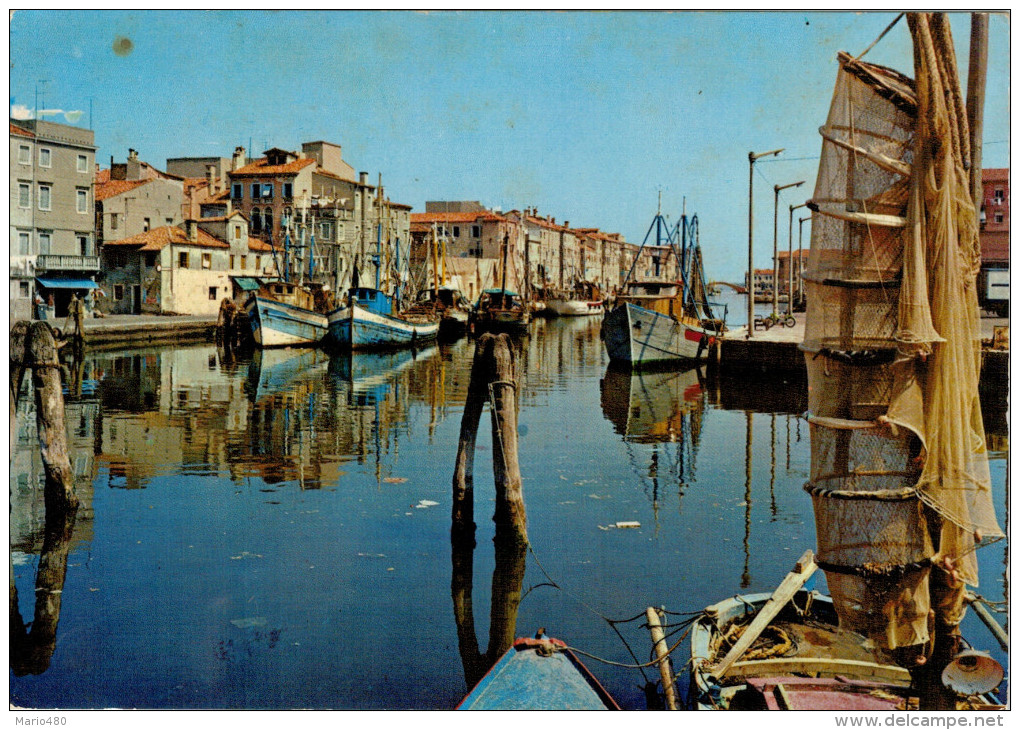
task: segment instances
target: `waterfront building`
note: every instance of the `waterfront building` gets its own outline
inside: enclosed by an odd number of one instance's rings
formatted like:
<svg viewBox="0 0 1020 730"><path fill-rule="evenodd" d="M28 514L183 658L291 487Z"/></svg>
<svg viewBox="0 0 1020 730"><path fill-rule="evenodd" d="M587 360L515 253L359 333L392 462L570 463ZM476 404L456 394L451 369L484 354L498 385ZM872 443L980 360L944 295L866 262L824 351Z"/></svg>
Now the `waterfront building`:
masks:
<svg viewBox="0 0 1020 730"><path fill-rule="evenodd" d="M616 291L622 284L630 263L625 267L623 262L628 260L625 251L634 251L634 247L626 242L620 233L605 233L596 228L579 228L574 231L578 237L581 254L581 275L584 280L594 282L606 294ZM634 261L631 255L629 262Z"/></svg>
<svg viewBox="0 0 1020 730"><path fill-rule="evenodd" d="M395 202L386 197L380 186L370 185L366 171L355 176L354 168L343 160L341 146L323 141L305 142L299 153L278 148L267 149L261 158L248 161L244 147L236 147L228 175L230 205L245 214L249 222L249 235L282 251L288 232L293 245L303 247L296 260L306 267L312 262L308 253L313 235L315 243L315 272L339 292L349 288L356 266L361 282L372 282L377 275L381 281L394 276L398 258L405 259L410 241L410 206Z"/></svg>
<svg viewBox="0 0 1020 730"><path fill-rule="evenodd" d="M278 269L272 246L258 239L249 239L248 222L241 212L234 211L226 216L185 222L185 226L163 226L123 239L106 242L102 255L105 275L102 288L107 312L122 314L138 313L217 314L223 298L235 297L234 281L239 278L276 277Z"/></svg>
<svg viewBox="0 0 1020 730"><path fill-rule="evenodd" d="M980 302L983 307L1002 315L1008 312L1009 300L1009 222L1010 218L1009 185L1009 168L990 168L982 170L983 196L980 217L981 268L977 283Z"/></svg>
<svg viewBox="0 0 1020 730"><path fill-rule="evenodd" d="M134 236L158 227L179 225L183 220L183 180L179 177L161 171L150 164L139 159L137 151L130 148L126 163L114 163L111 158L110 168L96 172L95 187L96 211L96 229L100 249L107 242Z"/></svg>
<svg viewBox="0 0 1020 730"><path fill-rule="evenodd" d="M48 306L47 315L58 317L66 316L68 303L74 293L84 297L94 286L99 264L94 227L95 207L93 188L96 149L92 130L47 121L10 119L10 314L12 320L31 318L39 313L33 305L37 298Z"/></svg>
<svg viewBox="0 0 1020 730"><path fill-rule="evenodd" d="M793 289L795 293L802 290L801 282L810 251L809 247L801 249L796 249L792 252L793 270ZM789 260L791 255L790 250L778 252L778 284L780 293L786 293L789 286L789 279L790 267Z"/></svg>
<svg viewBox="0 0 1020 730"><path fill-rule="evenodd" d="M774 283L775 278L773 269L754 269L754 288L756 295L761 295L766 292L771 293ZM745 272L744 279L745 286L749 285L746 273Z"/></svg>
<svg viewBox="0 0 1020 730"><path fill-rule="evenodd" d="M425 286L429 283L428 271L433 228L445 245L447 270L454 283L470 301L474 301L484 289L498 287L502 280L501 264L503 241L509 240L508 267L505 286L510 289L520 289L523 285L523 254L520 225L516 218L485 208L475 201L426 201L426 212L410 214L412 238L411 263L412 275Z"/></svg>

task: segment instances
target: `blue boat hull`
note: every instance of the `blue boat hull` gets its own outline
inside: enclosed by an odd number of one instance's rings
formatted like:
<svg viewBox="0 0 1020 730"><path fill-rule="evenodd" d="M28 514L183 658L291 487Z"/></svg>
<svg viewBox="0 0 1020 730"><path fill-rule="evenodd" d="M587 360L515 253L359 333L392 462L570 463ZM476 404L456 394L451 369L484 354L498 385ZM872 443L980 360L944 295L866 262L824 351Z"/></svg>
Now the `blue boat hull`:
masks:
<svg viewBox="0 0 1020 730"><path fill-rule="evenodd" d="M462 701L457 710L619 710L618 705L574 654L560 641L553 639L517 639L514 644Z"/></svg>
<svg viewBox="0 0 1020 730"><path fill-rule="evenodd" d="M252 296L245 306L256 344L261 347L298 346L317 346L327 334L327 316L317 312L259 296Z"/></svg>
<svg viewBox="0 0 1020 730"><path fill-rule="evenodd" d="M396 348L413 346L436 339L439 329L439 320L419 323L384 314L376 313L355 303L339 308L329 313L328 318L329 338L332 343L343 348L358 349L375 349Z"/></svg>

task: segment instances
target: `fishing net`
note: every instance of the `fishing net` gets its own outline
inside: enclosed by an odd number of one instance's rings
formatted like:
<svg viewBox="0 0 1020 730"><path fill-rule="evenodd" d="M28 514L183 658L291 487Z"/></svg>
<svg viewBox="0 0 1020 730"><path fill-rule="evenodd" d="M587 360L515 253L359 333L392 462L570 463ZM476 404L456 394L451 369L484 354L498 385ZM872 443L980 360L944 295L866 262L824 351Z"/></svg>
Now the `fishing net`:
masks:
<svg viewBox="0 0 1020 730"><path fill-rule="evenodd" d="M975 282L979 258L975 209L964 168L967 134L948 24L942 17L919 14L909 18L915 45L917 83L895 71L839 54L840 68L823 138L818 177L812 201L812 241L807 273L808 315L803 348L808 366L812 440L812 478L806 487L814 501L820 565L824 568L841 623L888 650L927 642L929 605L951 605L943 595L929 595L930 566L950 557L961 580L977 585L975 542L1001 536L994 513L977 389L980 366L979 326ZM942 617L951 624L963 616Z"/></svg>

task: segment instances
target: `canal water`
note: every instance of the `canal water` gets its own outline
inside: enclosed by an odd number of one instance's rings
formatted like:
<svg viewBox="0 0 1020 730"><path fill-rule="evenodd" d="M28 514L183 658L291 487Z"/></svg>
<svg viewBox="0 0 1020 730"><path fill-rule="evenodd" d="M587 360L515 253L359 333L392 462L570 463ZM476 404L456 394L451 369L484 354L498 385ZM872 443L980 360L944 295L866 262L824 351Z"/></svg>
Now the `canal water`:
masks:
<svg viewBox="0 0 1020 730"><path fill-rule="evenodd" d="M474 344L466 339L415 352L330 358L319 351L287 350L232 356L212 345L91 354L83 367L81 392L66 402L72 466L83 505L69 534L46 529L33 414L22 406L11 476L11 563L21 633L12 632L10 702L21 707L452 709L487 666L486 652L541 629L596 657L628 666L649 661L650 641L641 621L609 623L637 616L649 605L687 613L737 593L772 590L815 539L810 499L802 489L810 467L805 382L781 377L721 378L701 370L633 374L610 368L593 319L538 321L521 344L520 457L531 551L517 551L493 544L492 433L483 415L475 464L475 546L451 543L451 481ZM585 658L590 669L626 709L647 708L643 686L657 674ZM995 499L1005 520L1007 438L1004 394L985 406ZM981 594L996 602L1006 590L1005 543L981 550ZM982 648L993 648L983 627L970 617L964 628Z"/></svg>

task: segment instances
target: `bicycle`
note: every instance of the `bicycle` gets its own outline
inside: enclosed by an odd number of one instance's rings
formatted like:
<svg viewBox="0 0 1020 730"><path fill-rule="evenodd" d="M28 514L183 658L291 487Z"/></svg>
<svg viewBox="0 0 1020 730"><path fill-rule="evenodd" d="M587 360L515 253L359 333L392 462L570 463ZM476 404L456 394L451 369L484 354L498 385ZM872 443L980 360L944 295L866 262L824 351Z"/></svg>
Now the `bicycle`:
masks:
<svg viewBox="0 0 1020 730"><path fill-rule="evenodd" d="M755 328L762 327L767 331L774 326L788 327L793 328L796 324L796 320L793 315L788 313L783 315L778 315L774 313L770 313L769 315L755 318Z"/></svg>

